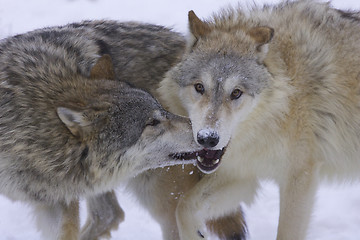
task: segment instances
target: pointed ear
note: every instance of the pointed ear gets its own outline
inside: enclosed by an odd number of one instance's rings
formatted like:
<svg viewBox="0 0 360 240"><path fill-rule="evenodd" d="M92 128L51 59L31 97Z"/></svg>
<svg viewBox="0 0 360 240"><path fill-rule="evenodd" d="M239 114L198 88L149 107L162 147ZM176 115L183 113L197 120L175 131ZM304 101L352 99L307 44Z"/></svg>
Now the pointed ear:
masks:
<svg viewBox="0 0 360 240"><path fill-rule="evenodd" d="M211 30L208 24L200 20L192 10L188 13L189 26L190 30L190 31L196 39L198 39L202 37L204 37L209 34Z"/></svg>
<svg viewBox="0 0 360 240"><path fill-rule="evenodd" d="M100 57L96 63L92 68L90 72L90 78L93 79L102 79L115 80L115 74L111 57L107 54L104 54L104 55Z"/></svg>
<svg viewBox="0 0 360 240"><path fill-rule="evenodd" d="M86 118L83 113L84 112L72 110L68 108L62 107L58 107L57 109L57 113L60 119L66 126L74 136L81 138L84 138L85 128L86 127L90 125L90 122L86 120Z"/></svg>
<svg viewBox="0 0 360 240"><path fill-rule="evenodd" d="M269 27L254 27L248 31L248 33L253 40L259 45L263 45L269 43L273 37L274 33L274 29Z"/></svg>
<svg viewBox="0 0 360 240"><path fill-rule="evenodd" d="M256 47L258 54L259 61L262 62L265 58L268 51L268 43L272 40L274 33L274 29L269 27L254 27L248 31L248 33L250 36L255 42L257 46Z"/></svg>

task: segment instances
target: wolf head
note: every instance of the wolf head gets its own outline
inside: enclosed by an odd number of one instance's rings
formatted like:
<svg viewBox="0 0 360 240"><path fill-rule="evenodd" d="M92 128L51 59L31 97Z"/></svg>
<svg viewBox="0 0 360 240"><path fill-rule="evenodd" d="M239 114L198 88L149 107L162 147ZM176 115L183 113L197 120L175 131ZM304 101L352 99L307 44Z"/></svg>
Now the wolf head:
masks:
<svg viewBox="0 0 360 240"><path fill-rule="evenodd" d="M235 128L249 113L257 103L258 95L269 85L270 75L263 62L268 50L268 44L273 36L273 29L266 27L253 27L246 30L239 25L230 27L218 20L214 23L202 22L193 11L189 11L189 26L191 34L191 39L188 43L188 50L182 61L169 72L159 90L166 100L170 94L177 93L178 101L182 103L183 112L178 112L188 115L192 122L193 135L198 144L208 149L225 149ZM167 104L171 108L177 108L168 99ZM200 163L197 165L205 172ZM170 93L169 88L175 89Z"/></svg>
<svg viewBox="0 0 360 240"><path fill-rule="evenodd" d="M149 93L139 89L131 87L128 84L110 80L114 77L111 60L108 55L104 55L91 70L91 77L94 84L101 87L92 86L95 98L87 100L83 107L76 103L66 102L57 108L58 117L67 128L75 139L85 143L88 147L88 155L98 159L98 165L105 169L110 169L114 172L120 171L122 176L126 173L132 175L148 169L170 165L195 162L196 152L200 148L192 138L191 125L188 118L180 117L164 110L162 106Z"/></svg>

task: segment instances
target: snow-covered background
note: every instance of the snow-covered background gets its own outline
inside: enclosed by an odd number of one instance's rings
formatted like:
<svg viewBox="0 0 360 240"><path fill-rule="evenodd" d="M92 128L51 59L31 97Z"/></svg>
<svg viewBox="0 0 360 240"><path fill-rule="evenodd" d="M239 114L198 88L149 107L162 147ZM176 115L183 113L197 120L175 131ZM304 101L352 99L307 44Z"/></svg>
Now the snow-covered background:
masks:
<svg viewBox="0 0 360 240"><path fill-rule="evenodd" d="M111 19L124 21L133 20L141 21L164 25L185 33L187 28L187 12L192 9L201 17L206 17L220 8L229 4L235 5L240 1L234 0L184 0L178 1L158 0L37 0L0 0L0 38L47 26L61 25L86 19ZM355 184L327 185L321 185L318 195L309 235L310 240L360 240L360 184ZM250 240L264 240L275 239L279 207L278 190L272 183L264 183L263 191L259 195L257 200L251 207L244 206L250 233ZM121 204L126 213L126 221L120 225L119 231L113 233L113 239L126 240L161 240L161 232L157 223L137 204L135 199L119 188L118 197ZM0 240L30 240L41 239L37 231L31 213L31 209L23 203L11 201L0 195ZM360 9L360 0L333 0L331 4L342 9ZM258 4L278 2L274 0L255 0ZM85 217L85 206L82 202L82 222ZM252 0L240 0L245 4L252 4Z"/></svg>

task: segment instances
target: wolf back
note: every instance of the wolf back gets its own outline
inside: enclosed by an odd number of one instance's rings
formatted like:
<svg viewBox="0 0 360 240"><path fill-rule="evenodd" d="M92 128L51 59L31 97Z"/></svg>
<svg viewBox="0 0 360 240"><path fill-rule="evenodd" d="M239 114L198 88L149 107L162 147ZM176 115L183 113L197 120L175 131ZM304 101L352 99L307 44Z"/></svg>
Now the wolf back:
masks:
<svg viewBox="0 0 360 240"><path fill-rule="evenodd" d="M176 33L165 27L157 25L134 22L121 22L106 20L107 21L85 21L58 27L52 27L36 30L28 34L29 39L32 35L36 35L51 42L55 45L61 45L63 50L69 54L69 57L77 57L81 60L78 64L79 71L85 75L89 75L90 66L96 61L96 56L105 54L109 54L113 60L115 74L118 80L123 81L131 81L131 84L148 90L153 94L156 87L166 71L176 62L180 60L185 48L185 38L180 34ZM19 34L15 38L24 36ZM87 41L83 42L86 37Z"/></svg>

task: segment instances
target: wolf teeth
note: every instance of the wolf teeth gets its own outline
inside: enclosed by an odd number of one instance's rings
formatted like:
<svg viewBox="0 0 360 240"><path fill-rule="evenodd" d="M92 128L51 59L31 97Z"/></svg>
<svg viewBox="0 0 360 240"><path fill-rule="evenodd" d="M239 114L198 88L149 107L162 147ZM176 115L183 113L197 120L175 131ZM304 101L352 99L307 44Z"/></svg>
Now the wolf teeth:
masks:
<svg viewBox="0 0 360 240"><path fill-rule="evenodd" d="M213 159L213 164L218 164L220 160L218 159L214 160Z"/></svg>
<svg viewBox="0 0 360 240"><path fill-rule="evenodd" d="M203 162L204 158L200 156L197 156L197 160L200 162Z"/></svg>

